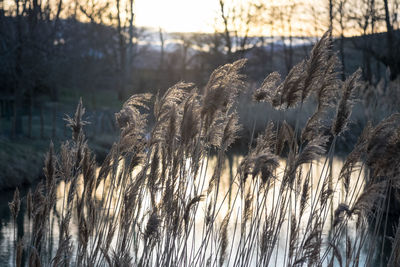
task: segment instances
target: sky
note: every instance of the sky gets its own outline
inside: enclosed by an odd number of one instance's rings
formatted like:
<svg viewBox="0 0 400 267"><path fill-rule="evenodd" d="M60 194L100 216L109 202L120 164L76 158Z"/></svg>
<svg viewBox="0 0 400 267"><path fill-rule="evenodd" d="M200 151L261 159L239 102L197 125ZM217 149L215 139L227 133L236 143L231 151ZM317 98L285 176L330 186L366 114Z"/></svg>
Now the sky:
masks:
<svg viewBox="0 0 400 267"><path fill-rule="evenodd" d="M220 16L220 9L219 0L134 0L134 4L135 22L136 26L141 26L150 27L157 30L160 28L166 32L196 32L213 33L217 28L220 32L223 28ZM318 0L250 0L253 2L257 2L266 4L269 11L271 6L287 6L289 2L296 5L296 11L292 15L291 30L294 35L309 35L304 30L311 30L310 18L302 18L302 16L309 13L310 6L321 6L322 1ZM275 20L274 29L269 29L265 22L259 23L258 26L252 25L249 35L255 35L288 35L289 31L287 20L279 22L275 14ZM61 17L66 17L71 14L71 10L78 10L81 8L76 8L76 3L81 6L88 5L93 5L100 6L107 2L111 4L112 13L116 14L116 0L63 0L63 10ZM239 11L241 6L245 7L249 7L249 0L225 0L226 6L226 10L230 10L230 7L234 7ZM15 8L15 4L14 0L3 0L4 7L12 7L11 10ZM124 11L130 0L121 0L122 17L126 14ZM50 2L55 11L59 0L43 0L43 2ZM88 20L84 15L80 14L82 21ZM287 8L283 8L283 12L288 16ZM240 33L241 29L236 25L235 27ZM229 30L233 30L231 25Z"/></svg>
<svg viewBox="0 0 400 267"><path fill-rule="evenodd" d="M168 32L213 32L214 28L213 23L217 15L218 9L218 0L136 0L135 4L136 8L136 24L139 26L149 26L155 28L161 28Z"/></svg>
<svg viewBox="0 0 400 267"><path fill-rule="evenodd" d="M170 32L214 32L214 22L219 10L219 0L134 0L134 6L136 19L135 20L137 26L143 26L155 28L157 29L161 27L164 30ZM15 8L15 0L0 0L6 11L10 9L10 10ZM63 0L63 5L64 9L69 8L73 9L75 5L75 0ZM88 3L97 2L101 3L107 0L77 0L80 5L84 5ZM51 2L55 9L58 0L45 0L42 2ZM115 13L115 4L116 0L108 0L112 4L112 8ZM227 2L238 1L246 2L249 0L227 0ZM122 6L130 0L121 0Z"/></svg>
<svg viewBox="0 0 400 267"><path fill-rule="evenodd" d="M222 31L222 26L220 18L220 9L219 0L135 0L135 5L136 25L151 27L156 29L161 28L167 32L202 32L211 33L217 28ZM304 13L304 8L308 9L310 4L317 6L321 6L319 0L291 0L290 3L295 3L298 9L293 16L297 17ZM225 0L227 10L231 6L238 7L242 5L247 7L249 0ZM256 2L262 2L268 5L283 6L288 4L289 0L253 0ZM287 34L287 29L281 29L274 34L278 35ZM305 22L294 25L301 28L305 26ZM298 34L303 35L294 27L294 31ZM254 29L258 34L259 29ZM299 20L295 18L292 20L296 21Z"/></svg>

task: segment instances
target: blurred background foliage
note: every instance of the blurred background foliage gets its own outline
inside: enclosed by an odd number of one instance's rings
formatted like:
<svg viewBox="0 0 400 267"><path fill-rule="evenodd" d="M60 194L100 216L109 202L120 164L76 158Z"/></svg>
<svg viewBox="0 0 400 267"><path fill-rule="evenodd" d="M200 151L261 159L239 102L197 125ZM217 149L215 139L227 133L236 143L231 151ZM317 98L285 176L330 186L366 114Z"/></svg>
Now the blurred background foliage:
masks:
<svg viewBox="0 0 400 267"><path fill-rule="evenodd" d="M399 83L400 61L399 0L339 0L309 1L243 1L239 3L217 0L219 10L216 14L214 31L209 33L167 32L162 29L140 27L136 25L135 0L76 1L56 0L20 0L8 1L0 0L0 171L0 187L4 188L31 181L39 175L44 152L48 145L49 137L57 143L70 135L65 126L65 114L71 114L80 96L87 108L87 120L91 122L87 127L89 139L97 155L98 161L102 159L117 136L114 115L130 95L143 92L160 93L179 81L194 82L200 89L205 85L210 74L216 67L243 57L248 58L246 72L249 91L240 96L237 108L243 125L242 139L249 138L252 132L262 130L269 120L282 120L281 115L266 104L255 104L251 102L251 93L271 71L278 71L284 76L297 63L308 55L318 37L331 26L333 33L335 49L342 64L341 72L342 79L361 66L365 85L358 94L360 100L353 113L353 123L344 143L351 146L367 120L377 121L399 109L400 89ZM295 121L296 109L285 118L289 123ZM304 105L303 110L313 111L312 104ZM338 150L349 151L346 145Z"/></svg>

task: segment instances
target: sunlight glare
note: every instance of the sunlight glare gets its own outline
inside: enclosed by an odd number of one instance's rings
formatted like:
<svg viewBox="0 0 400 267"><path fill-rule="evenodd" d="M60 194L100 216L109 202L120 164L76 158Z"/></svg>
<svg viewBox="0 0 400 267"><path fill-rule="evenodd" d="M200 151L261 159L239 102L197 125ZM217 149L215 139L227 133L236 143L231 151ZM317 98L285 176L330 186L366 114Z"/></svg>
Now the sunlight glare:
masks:
<svg viewBox="0 0 400 267"><path fill-rule="evenodd" d="M137 0L135 4L136 8L136 22L138 26L149 26L157 29L161 27L164 30L170 32L213 32L214 30L213 23L218 10L218 1L214 0L170 0L166 1L162 0Z"/></svg>

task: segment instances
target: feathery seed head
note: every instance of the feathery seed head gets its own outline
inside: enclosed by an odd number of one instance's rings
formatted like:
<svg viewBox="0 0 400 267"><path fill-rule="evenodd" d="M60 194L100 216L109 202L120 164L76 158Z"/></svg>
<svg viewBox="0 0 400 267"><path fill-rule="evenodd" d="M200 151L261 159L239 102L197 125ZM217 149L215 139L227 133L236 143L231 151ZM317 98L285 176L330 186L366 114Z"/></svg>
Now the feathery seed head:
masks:
<svg viewBox="0 0 400 267"><path fill-rule="evenodd" d="M353 102L354 93L359 87L361 85L360 81L361 75L361 70L359 69L352 74L349 78L347 78L342 87L342 94L337 110L336 116L331 130L333 135L336 136L340 135L346 128L351 112L352 106L353 108L354 100Z"/></svg>
<svg viewBox="0 0 400 267"><path fill-rule="evenodd" d="M19 213L21 200L20 198L20 194L18 188L15 189L14 194L13 201L8 204L9 206L10 211L14 222L15 222Z"/></svg>

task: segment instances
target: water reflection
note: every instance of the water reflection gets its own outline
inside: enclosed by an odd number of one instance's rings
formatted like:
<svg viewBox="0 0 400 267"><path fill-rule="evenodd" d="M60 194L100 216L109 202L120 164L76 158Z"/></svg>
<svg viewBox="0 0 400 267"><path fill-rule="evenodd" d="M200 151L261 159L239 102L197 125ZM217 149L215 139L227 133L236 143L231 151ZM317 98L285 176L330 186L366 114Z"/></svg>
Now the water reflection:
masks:
<svg viewBox="0 0 400 267"><path fill-rule="evenodd" d="M229 188L239 166L242 156L238 155L229 155L226 159L222 174L218 197L219 203L223 202L224 198L228 197L228 201L224 201L224 204L219 207L218 219L222 221L227 213L230 205L236 207L232 212L232 218L239 218L244 205L241 201L234 197L240 190L237 183L233 183L231 193L227 194ZM14 265L14 226L10 214L8 204L12 199L14 192L3 192L0 196L0 265ZM59 228L60 220L66 200L65 191L67 185L63 182L59 182L57 189L57 203L55 208L51 213L49 220L53 230L47 241L53 249L49 257L50 259L55 253L59 238ZM279 197L280 178L284 170L284 162L281 162L277 172L277 178L267 194L264 208L269 212L273 210ZM302 166L302 173L305 174L310 170L312 174L313 180L311 180L311 190L318 191L322 186L317 177L326 175L327 170L322 162ZM26 213L26 202L24 197L21 205L21 209L17 220L16 235L19 237L29 241L29 219ZM338 186L333 197L333 207L343 201L344 195L341 183L336 183L343 161L339 158L334 158L333 163L333 184ZM282 266L287 243L285 231L282 231L274 256L278 265ZM195 225L194 229L203 229L206 209L206 203L201 203L198 208ZM211 157L203 168L202 172L205 173L206 180L209 180L212 175L217 162L215 157ZM110 183L106 181L101 183L96 193L96 198L101 199L110 187ZM201 240L201 231L196 232L188 235L188 243L198 247L192 239ZM76 215L72 217L71 226L71 232L72 236L76 236L78 223ZM231 251L234 256L239 246L239 239L237 236L231 240ZM112 211L118 209L119 201L118 197L112 197ZM309 205L306 207L305 214L310 211L316 200L311 197ZM235 225L230 225L228 229L229 236L234 237ZM200 192L204 192L207 188L207 181L198 187ZM21 196L26 196L29 187L21 190ZM285 220L281 229L285 229L289 226ZM357 177L352 177L351 184L357 182ZM117 187L114 196L119 196L120 191ZM263 202L258 197L252 201L260 203ZM306 222L302 222L300 229L305 227ZM327 224L325 226L328 230L331 226ZM23 261L26 262L26 255L24 255ZM362 185L358 185L357 188L362 188ZM354 192L355 196L360 192ZM292 205L296 205L294 199ZM354 184L349 185L354 188Z"/></svg>

